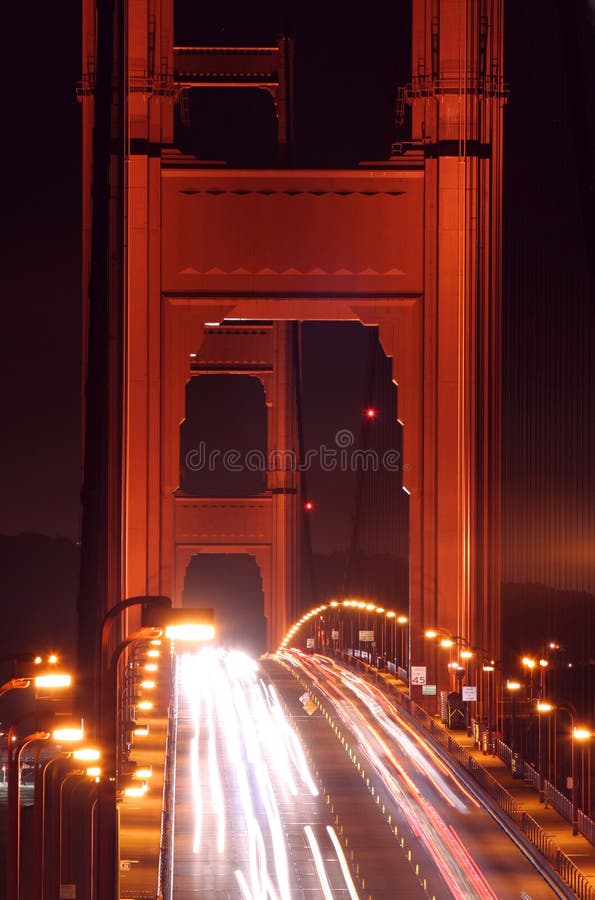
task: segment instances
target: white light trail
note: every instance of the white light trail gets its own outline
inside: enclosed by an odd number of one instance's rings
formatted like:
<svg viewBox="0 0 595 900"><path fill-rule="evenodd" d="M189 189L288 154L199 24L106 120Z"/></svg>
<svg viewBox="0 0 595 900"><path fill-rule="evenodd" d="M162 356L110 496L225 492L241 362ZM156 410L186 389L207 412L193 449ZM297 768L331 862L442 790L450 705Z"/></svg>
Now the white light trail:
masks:
<svg viewBox="0 0 595 900"><path fill-rule="evenodd" d="M318 843L312 829L308 824L304 829L312 852L319 880L325 899L326 900L333 900L333 896Z"/></svg>
<svg viewBox="0 0 595 900"><path fill-rule="evenodd" d="M290 862L284 818L295 808L301 823L319 792L309 767L303 747L286 716L276 691L263 677L256 662L244 654L206 647L194 655L186 655L180 659L179 675L190 714L190 763L194 817L193 850L197 857L197 873L207 870L205 860L226 870L226 854L235 849L238 857L230 861L229 876L244 900L286 900L297 891L293 867L299 864ZM300 862L313 876L315 866L325 899L332 900L332 892L318 844L308 822L308 838L313 858ZM340 885L343 893L350 877L348 865L339 848L332 851L332 859L338 861L345 884ZM358 897L351 880L350 898ZM282 815L280 803L287 812Z"/></svg>
<svg viewBox="0 0 595 900"><path fill-rule="evenodd" d="M398 804L411 830L424 845L454 897L477 898L481 900L495 900L495 895L453 829L449 829L439 814L407 772L385 736L389 736L446 802L461 812L467 811L465 799L472 799L463 785L448 772L439 758L429 745L418 739L418 746L410 739L415 733L406 727L384 695L358 677L324 657L319 659L296 651L287 651L282 658L293 658L318 688L333 704L339 717L358 739L358 751L370 764ZM450 776L451 787L443 776L445 772ZM355 696L363 708L354 701Z"/></svg>
<svg viewBox="0 0 595 900"><path fill-rule="evenodd" d="M343 849L336 833L332 826L327 826L327 831L332 842L340 864L341 869L351 900L359 900L359 896L352 878L347 861L344 854Z"/></svg>

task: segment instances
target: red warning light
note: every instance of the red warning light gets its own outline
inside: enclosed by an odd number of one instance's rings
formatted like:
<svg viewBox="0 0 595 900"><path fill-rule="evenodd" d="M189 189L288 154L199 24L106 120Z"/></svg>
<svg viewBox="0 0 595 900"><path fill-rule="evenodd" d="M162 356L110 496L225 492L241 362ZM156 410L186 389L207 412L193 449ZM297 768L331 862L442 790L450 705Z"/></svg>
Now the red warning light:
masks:
<svg viewBox="0 0 595 900"><path fill-rule="evenodd" d="M370 420L374 420L377 416L377 410L373 407L367 407L365 411L365 417Z"/></svg>
<svg viewBox="0 0 595 900"><path fill-rule="evenodd" d="M304 510L307 511L312 511L314 508L314 504L313 502L308 500L309 501L304 502Z"/></svg>

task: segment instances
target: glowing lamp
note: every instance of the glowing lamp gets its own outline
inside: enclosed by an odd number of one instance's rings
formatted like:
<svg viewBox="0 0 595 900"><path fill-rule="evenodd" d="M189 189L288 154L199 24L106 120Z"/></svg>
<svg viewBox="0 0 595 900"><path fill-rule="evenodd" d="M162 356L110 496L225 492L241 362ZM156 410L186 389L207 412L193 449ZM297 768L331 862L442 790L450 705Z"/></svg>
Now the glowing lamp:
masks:
<svg viewBox="0 0 595 900"><path fill-rule="evenodd" d="M125 787L123 793L126 797L133 798L141 798L146 794L148 790L148 786L144 783L142 785Z"/></svg>
<svg viewBox="0 0 595 900"><path fill-rule="evenodd" d="M314 503L309 500L304 502L303 506L305 511L312 511L314 508Z"/></svg>
<svg viewBox="0 0 595 900"><path fill-rule="evenodd" d="M212 624L197 624L189 623L187 624L177 624L166 627L165 633L168 638L172 640L196 642L200 642L212 640L216 631Z"/></svg>
<svg viewBox="0 0 595 900"><path fill-rule="evenodd" d="M94 762L99 760L101 755L100 751L95 748L81 748L73 751L73 758L78 761L83 761Z"/></svg>
<svg viewBox="0 0 595 900"><path fill-rule="evenodd" d="M72 679L71 675L55 673L53 674L49 674L37 676L35 678L35 687L40 688L59 688L72 686Z"/></svg>
<svg viewBox="0 0 595 900"><path fill-rule="evenodd" d="M75 742L83 740L84 733L82 728L70 727L55 729L52 734L53 740L59 742Z"/></svg>

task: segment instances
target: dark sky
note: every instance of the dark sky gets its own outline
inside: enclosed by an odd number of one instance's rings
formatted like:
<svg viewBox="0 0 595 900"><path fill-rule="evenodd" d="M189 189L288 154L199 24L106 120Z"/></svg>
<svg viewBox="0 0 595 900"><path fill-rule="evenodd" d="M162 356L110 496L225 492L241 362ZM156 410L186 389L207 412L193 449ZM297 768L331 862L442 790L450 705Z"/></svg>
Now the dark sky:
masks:
<svg viewBox="0 0 595 900"><path fill-rule="evenodd" d="M506 113L505 244L505 389L514 399L505 432L505 513L512 522L508 570L510 578L563 581L571 570L582 570L579 587L589 581L587 545L592 538L593 430L583 424L593 420L593 322L588 310L589 285L577 163L579 150L592 144L592 118L578 115L575 75L566 55L560 16L565 3L510 0L506 7L507 75L512 95ZM55 4L15 5L12 39L3 46L8 75L3 79L4 143L3 240L0 405L2 413L2 465L0 469L0 533L15 534L25 530L78 538L80 365L80 117L74 91L79 72L79 0ZM390 145L392 106L396 85L407 80L409 36L407 2L375 2L348 15L345 3L293 4L187 3L178 17L178 40L271 40L287 23L296 37L296 161L301 164L355 164L359 158L384 158ZM519 534L560 554L564 577L538 560L530 571L515 571L514 546ZM569 522L564 534L541 534L535 523L561 519L562 512ZM517 509L514 504L530 483L530 495L548 499L541 508ZM576 4L584 18L583 43L593 41L584 6ZM567 556L578 540L584 546L579 559Z"/></svg>

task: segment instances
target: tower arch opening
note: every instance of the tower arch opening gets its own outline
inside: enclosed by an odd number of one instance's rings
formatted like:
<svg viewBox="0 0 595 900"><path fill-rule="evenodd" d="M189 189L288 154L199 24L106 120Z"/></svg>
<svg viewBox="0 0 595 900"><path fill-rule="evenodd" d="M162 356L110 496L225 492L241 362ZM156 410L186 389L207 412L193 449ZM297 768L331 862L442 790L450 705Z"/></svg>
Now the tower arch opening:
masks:
<svg viewBox="0 0 595 900"><path fill-rule="evenodd" d="M261 571L255 557L247 553L217 553L201 552L192 556L186 570L182 599L182 606L205 606L215 609L216 643L226 647L245 651L254 656L259 656L266 650L266 621L264 615L264 601Z"/></svg>
<svg viewBox="0 0 595 900"><path fill-rule="evenodd" d="M186 416L180 427L180 488L186 495L207 497L250 496L262 493L266 488L267 412L263 385L258 378L248 375L208 375L193 376L186 385Z"/></svg>

